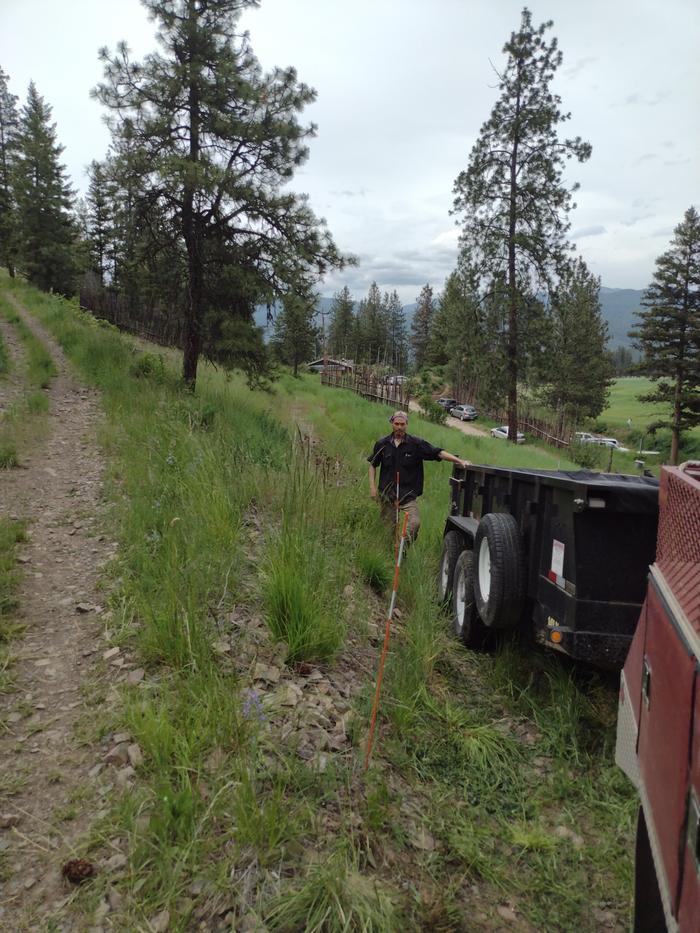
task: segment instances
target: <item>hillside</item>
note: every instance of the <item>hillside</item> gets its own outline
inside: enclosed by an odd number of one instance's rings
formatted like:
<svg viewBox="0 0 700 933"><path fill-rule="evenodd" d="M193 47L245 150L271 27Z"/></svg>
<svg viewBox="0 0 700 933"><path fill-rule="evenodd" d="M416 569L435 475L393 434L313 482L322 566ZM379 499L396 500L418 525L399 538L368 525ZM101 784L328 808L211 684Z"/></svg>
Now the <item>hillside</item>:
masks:
<svg viewBox="0 0 700 933"><path fill-rule="evenodd" d="M489 653L468 652L451 637L450 619L436 601L435 583L450 473L445 464L427 464L421 536L404 563L371 767L362 762L392 570L392 538L367 498L365 459L370 442L386 431L386 411L349 393L285 375L272 395L248 390L241 380L202 366L196 394L182 393L175 356L138 344L80 314L71 303L4 280L8 336L24 320L57 368L38 436L15 436L17 469L5 487L13 534L2 538L1 568L24 568L0 579L19 605L0 630L3 653L2 826L10 830L0 860L7 899L3 921L8 929L230 930L329 933L362 929L368 933L575 930L584 933L628 929L635 796L612 759L617 698L615 681L511 640ZM414 428L431 441L483 463L551 465L547 452L464 435L416 419ZM26 364L8 339L11 368L21 393ZM92 876L66 895L60 869ZM60 342L81 380L68 386ZM42 495L13 496L17 484Z"/></svg>

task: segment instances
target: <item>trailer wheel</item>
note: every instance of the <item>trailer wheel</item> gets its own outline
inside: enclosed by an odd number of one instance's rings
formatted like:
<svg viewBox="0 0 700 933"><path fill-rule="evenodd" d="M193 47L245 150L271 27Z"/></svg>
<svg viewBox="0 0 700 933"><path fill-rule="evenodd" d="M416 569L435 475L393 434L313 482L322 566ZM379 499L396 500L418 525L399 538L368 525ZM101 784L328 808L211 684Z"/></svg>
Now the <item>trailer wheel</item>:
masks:
<svg viewBox="0 0 700 933"><path fill-rule="evenodd" d="M444 537L442 554L440 564L438 582L439 597L441 602L446 603L452 598L454 573L458 558L463 548L463 541L459 532L453 530L448 532Z"/></svg>
<svg viewBox="0 0 700 933"><path fill-rule="evenodd" d="M505 513L488 513L480 520L475 537L474 548L474 592L477 612L487 626L494 629L506 629L515 626L521 613L523 596L523 568L522 549L517 521L512 515Z"/></svg>
<svg viewBox="0 0 700 933"><path fill-rule="evenodd" d="M478 615L474 595L473 567L474 555L471 550L463 550L459 555L454 572L453 599L453 629L457 637L469 648L477 649L482 647L488 633L486 628Z"/></svg>

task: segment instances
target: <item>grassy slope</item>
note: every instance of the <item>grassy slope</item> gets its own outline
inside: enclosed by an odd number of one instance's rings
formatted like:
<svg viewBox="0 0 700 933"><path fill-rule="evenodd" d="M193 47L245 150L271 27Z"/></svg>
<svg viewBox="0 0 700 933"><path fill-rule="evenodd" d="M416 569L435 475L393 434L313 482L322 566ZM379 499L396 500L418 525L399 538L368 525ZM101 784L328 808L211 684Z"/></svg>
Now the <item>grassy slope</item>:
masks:
<svg viewBox="0 0 700 933"><path fill-rule="evenodd" d="M149 672L143 688L125 688L121 707L105 712L98 692L90 725L94 739L126 725L145 755L136 780L84 843L87 854L117 837L128 841L128 867L111 882L124 897L114 921L134 929L163 909L170 909L172 929L187 929L196 922L263 923L274 930L489 930L503 927L496 907L514 906L522 929L596 930L595 910L609 910L623 927L628 915L633 794L612 762L616 698L614 685L595 674L572 669L557 657L520 651L513 643L490 655L472 655L453 643L435 600L434 580L447 501L449 466L427 464L421 541L408 553L401 582L402 619L395 632L385 683L378 745L371 770L363 775L361 761L377 648L368 638L386 603L372 592L389 579L391 546L368 501L365 458L372 440L387 431L387 411L340 391L321 388L315 378L282 378L273 396L258 395L204 367L195 398L185 396L156 356L144 362L116 333L80 318L70 304L16 286L24 301L51 326L84 375L101 387L110 424L106 437L120 555L114 570L111 626L114 639L138 652ZM348 725L351 747L326 757L324 769L308 765L289 738L289 714L264 704L258 717L259 693L249 693L255 658L269 660L280 648L254 624L263 620L274 635L285 634L284 654L310 658L329 678L350 677ZM549 453L474 437L411 420L411 430L476 462L556 467ZM80 892L79 904L89 914L108 883L103 877ZM230 619L249 620L235 638ZM259 638L252 653L247 631Z"/></svg>

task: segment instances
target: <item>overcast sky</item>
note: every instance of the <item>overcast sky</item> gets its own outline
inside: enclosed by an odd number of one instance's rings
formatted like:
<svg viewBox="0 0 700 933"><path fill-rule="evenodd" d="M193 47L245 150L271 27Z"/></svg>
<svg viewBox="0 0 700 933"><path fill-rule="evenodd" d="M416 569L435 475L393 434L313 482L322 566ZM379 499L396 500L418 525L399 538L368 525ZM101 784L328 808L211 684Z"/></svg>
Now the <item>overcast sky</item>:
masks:
<svg viewBox="0 0 700 933"><path fill-rule="evenodd" d="M329 278L321 287L325 295L347 283L360 298L374 279L382 289L397 289L404 303L412 302L427 281L438 291L455 264L458 232L450 213L453 180L466 165L470 149L497 96L492 65L503 63L502 46L520 21L520 0L264 0L259 9L248 11L243 20L263 67L295 65L302 80L316 88L319 97L304 115L319 126L309 160L298 173L293 188L308 193L315 212L326 219L340 249L359 256L360 266ZM535 24L551 18L565 59L554 84L572 118L564 132L590 140L594 153L588 163L570 168L570 178L581 183L571 229L579 252L606 287L644 288L651 278L655 258L667 247L672 231L690 204L700 205L700 2L691 0L550 0L530 4ZM88 92L102 77L97 50L125 38L138 57L154 48L153 27L138 0L0 0L0 65L10 77L10 89L24 101L30 78L52 108L64 159L75 186L85 189L85 165L104 157L109 141L100 106Z"/></svg>

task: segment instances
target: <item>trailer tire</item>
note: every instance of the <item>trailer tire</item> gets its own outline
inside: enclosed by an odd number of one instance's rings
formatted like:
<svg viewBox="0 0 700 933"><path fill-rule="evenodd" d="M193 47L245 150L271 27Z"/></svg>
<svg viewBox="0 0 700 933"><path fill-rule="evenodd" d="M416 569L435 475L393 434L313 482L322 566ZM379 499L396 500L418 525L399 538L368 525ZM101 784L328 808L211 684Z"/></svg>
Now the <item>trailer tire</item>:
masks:
<svg viewBox="0 0 700 933"><path fill-rule="evenodd" d="M453 605L453 631L467 648L478 649L482 647L488 634L487 630L478 615L474 595L474 553L470 550L462 550L458 558L454 572L452 601Z"/></svg>
<svg viewBox="0 0 700 933"><path fill-rule="evenodd" d="M463 539L459 532L451 530L444 537L438 577L438 588L440 601L446 605L452 598L454 572L459 557L464 547Z"/></svg>
<svg viewBox="0 0 700 933"><path fill-rule="evenodd" d="M480 520L475 537L474 548L474 593L477 612L487 627L500 630L512 628L517 624L522 610L524 581L522 547L517 520L509 513L488 513Z"/></svg>

